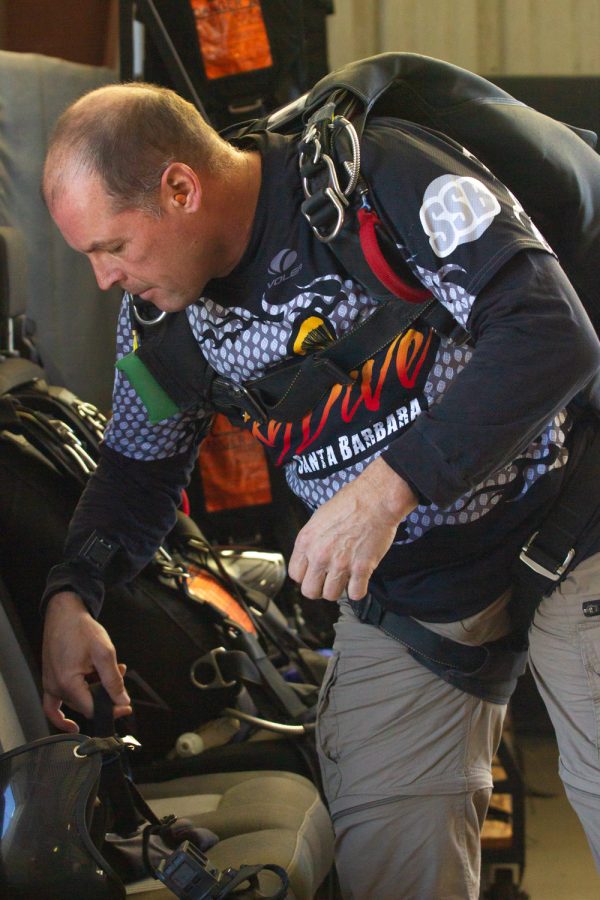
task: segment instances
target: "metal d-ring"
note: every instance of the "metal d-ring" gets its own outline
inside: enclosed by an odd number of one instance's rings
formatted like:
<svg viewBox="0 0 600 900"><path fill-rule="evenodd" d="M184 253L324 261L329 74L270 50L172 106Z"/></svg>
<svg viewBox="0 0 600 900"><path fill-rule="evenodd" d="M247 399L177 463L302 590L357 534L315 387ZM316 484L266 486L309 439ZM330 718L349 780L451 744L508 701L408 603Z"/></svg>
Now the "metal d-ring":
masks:
<svg viewBox="0 0 600 900"><path fill-rule="evenodd" d="M139 311L133 295L129 292L125 291L125 295L133 310L133 314L138 323L144 327L151 327L156 325L163 321L167 314L167 311L158 311L157 317L151 318L144 318Z"/></svg>
<svg viewBox="0 0 600 900"><path fill-rule="evenodd" d="M320 157L327 167L329 179L329 185L324 189L323 194L331 203L337 215L337 220L333 228L330 232L324 232L320 230L318 226L313 225L310 219L310 216L304 213L316 237L321 241L326 243L334 239L338 234L343 224L345 215L345 208L348 204L344 191L341 189L333 161L329 155L322 153ZM302 181L304 193L308 200L311 196L310 189L307 178L303 176ZM302 165L302 154L300 161Z"/></svg>
<svg viewBox="0 0 600 900"><path fill-rule="evenodd" d="M322 192L334 208L338 220L330 231L325 231L312 223L310 216L304 213L316 237L321 241L325 243L332 241L339 233L343 225L345 216L345 208L350 203L348 199L354 191L359 180L361 156L360 151L360 144L355 127L348 119L341 115L335 117L328 127L333 128L338 125L345 129L350 139L352 150L352 161L344 162L344 167L348 175L349 180L345 188L341 187L334 162L330 155L323 152L321 143L314 123L310 126L304 136L303 141L305 145L314 143L313 166L320 161L327 167L328 185ZM308 201L312 197L308 176L302 176L302 184L305 197ZM303 150L299 158L300 168L304 167L305 153Z"/></svg>
<svg viewBox="0 0 600 900"><path fill-rule="evenodd" d="M337 213L337 219L336 223L331 231L324 233L320 231L319 227L311 224L311 227L316 237L323 243L327 243L333 240L339 233L344 222L345 214L345 209L342 202L344 197L336 193L334 189L327 187L324 192L325 196L329 199ZM305 215L309 222L310 223L309 217Z"/></svg>

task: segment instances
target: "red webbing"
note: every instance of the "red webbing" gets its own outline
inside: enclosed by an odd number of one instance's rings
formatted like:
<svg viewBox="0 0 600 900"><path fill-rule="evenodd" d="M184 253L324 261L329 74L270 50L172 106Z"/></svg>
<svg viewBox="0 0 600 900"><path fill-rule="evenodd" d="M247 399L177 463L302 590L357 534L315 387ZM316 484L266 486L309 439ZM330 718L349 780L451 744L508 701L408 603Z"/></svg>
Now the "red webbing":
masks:
<svg viewBox="0 0 600 900"><path fill-rule="evenodd" d="M379 246L376 231L376 226L380 221L376 213L361 206L358 211L359 229L359 239L364 256L369 266L375 275L389 291L401 299L413 303L422 303L431 297L431 293L425 288L416 288L403 281L387 262Z"/></svg>
<svg viewBox="0 0 600 900"><path fill-rule="evenodd" d="M191 511L191 507L189 497L185 489L182 489L181 494L181 498L180 509L184 515L189 516Z"/></svg>

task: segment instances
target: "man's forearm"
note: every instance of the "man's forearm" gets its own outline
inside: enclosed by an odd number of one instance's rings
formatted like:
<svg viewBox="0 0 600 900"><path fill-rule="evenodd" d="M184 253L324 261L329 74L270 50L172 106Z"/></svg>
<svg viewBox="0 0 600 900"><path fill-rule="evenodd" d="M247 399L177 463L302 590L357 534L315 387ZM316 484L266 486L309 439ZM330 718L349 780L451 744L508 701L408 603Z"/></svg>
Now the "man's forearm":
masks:
<svg viewBox="0 0 600 900"><path fill-rule="evenodd" d="M71 521L65 547L63 562L51 570L42 603L44 607L51 595L64 590L72 590L80 596L91 613L97 617L103 602L104 586L129 581L150 561L166 535L174 525L182 490L188 482L197 454L195 446L184 455L146 463L132 460L104 447L98 468L88 483ZM85 551L95 539L99 541L100 554Z"/></svg>
<svg viewBox="0 0 600 900"><path fill-rule="evenodd" d="M521 254L494 278L475 304L473 315L475 348L472 359L454 379L440 402L416 419L415 423L383 454L388 464L434 504L444 509L503 466L513 461L587 382L600 364L600 344L572 289L553 258L544 254Z"/></svg>

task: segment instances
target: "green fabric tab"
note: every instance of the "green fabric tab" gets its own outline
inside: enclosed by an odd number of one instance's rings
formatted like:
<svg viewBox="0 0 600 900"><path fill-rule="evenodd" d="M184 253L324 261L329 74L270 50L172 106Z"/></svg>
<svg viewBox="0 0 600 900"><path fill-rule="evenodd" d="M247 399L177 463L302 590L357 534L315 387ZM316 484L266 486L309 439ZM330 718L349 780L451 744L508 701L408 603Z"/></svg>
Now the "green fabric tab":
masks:
<svg viewBox="0 0 600 900"><path fill-rule="evenodd" d="M123 372L135 390L146 409L151 424L156 424L174 415L180 411L178 407L158 383L134 351L118 360L115 368Z"/></svg>

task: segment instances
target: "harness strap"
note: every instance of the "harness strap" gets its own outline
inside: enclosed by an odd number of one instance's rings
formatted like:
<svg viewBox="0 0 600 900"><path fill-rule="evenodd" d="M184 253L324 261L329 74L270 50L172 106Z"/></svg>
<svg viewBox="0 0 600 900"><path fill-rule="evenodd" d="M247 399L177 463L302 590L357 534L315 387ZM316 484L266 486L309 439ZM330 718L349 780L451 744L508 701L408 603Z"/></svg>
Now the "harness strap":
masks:
<svg viewBox="0 0 600 900"><path fill-rule="evenodd" d="M207 387L213 375L213 371L203 354L191 330L185 311L168 315L155 327L151 325L146 326L136 325L133 313L136 301L130 299L132 327L141 334L142 339L135 355L178 408L182 410L193 408L206 396ZM167 414L172 415L176 409Z"/></svg>
<svg viewBox="0 0 600 900"><path fill-rule="evenodd" d="M133 834L144 820L144 815L148 810L139 811L136 801L137 797L132 790L132 782L125 776L119 752L105 754L103 759L99 792L99 797L104 803L109 802L113 817L111 830L123 837ZM92 729L95 736L102 738L111 738L114 734L113 703L102 684L98 682L90 686L94 702L94 709ZM152 821L158 821L152 812Z"/></svg>
<svg viewBox="0 0 600 900"><path fill-rule="evenodd" d="M319 351L307 355L298 362L287 367L278 366L274 371L246 384L258 397L266 410L280 418L288 418L309 409L335 384L351 384L354 380L351 373L400 335L426 311L425 307L406 307L392 300L379 306L369 317L346 334Z"/></svg>
<svg viewBox="0 0 600 900"><path fill-rule="evenodd" d="M527 655L526 644L517 636L511 634L492 642L479 645L466 645L440 635L426 627L411 617L386 609L373 595L369 595L362 601L349 601L351 607L359 619L375 626L406 647L410 654L427 668L461 690L494 703L506 704L516 685L517 679L525 670Z"/></svg>
<svg viewBox="0 0 600 900"><path fill-rule="evenodd" d="M271 661L255 636L239 627L236 623L231 622L231 633L235 633L235 639L244 649L260 674L263 685L278 704L292 720L304 721L310 710Z"/></svg>
<svg viewBox="0 0 600 900"><path fill-rule="evenodd" d="M362 601L350 601L351 606L361 621L369 623L398 639L413 651L435 663L459 669L468 675L476 671L485 663L488 654L483 646L462 644L438 634L422 625L410 616L399 614L383 607L371 593Z"/></svg>
<svg viewBox="0 0 600 900"><path fill-rule="evenodd" d="M72 428L65 422L52 417L22 402L19 397L8 394L0 397L0 439L10 440L10 433L21 435L37 450L53 463L59 471L75 478L80 484L85 486L88 476L94 468L94 462L88 454Z"/></svg>
<svg viewBox="0 0 600 900"><path fill-rule="evenodd" d="M215 377L211 386L211 400L215 407L231 415L232 411L241 410L245 420L254 418L264 422L271 418L288 421L304 416L337 384L353 384L352 372L403 333L418 320L431 327L437 334L448 338L458 345L468 341L469 335L440 303L431 298L427 304L405 305L393 298L381 304L370 317L344 336L321 350L277 367L259 378L240 385L222 376Z"/></svg>
<svg viewBox="0 0 600 900"><path fill-rule="evenodd" d="M528 625L538 603L544 595L549 594L588 553L588 545L592 546L600 524L600 418L592 412L585 420L576 423L567 479L554 503L523 548L513 570L514 618Z"/></svg>
<svg viewBox="0 0 600 900"><path fill-rule="evenodd" d="M130 364L117 363L146 405L151 421L159 421L178 409L184 410L199 402L208 410L219 411L230 417L242 417L243 421L253 419L265 423L271 418L290 421L303 417L337 384L353 384L355 375L350 374L419 320L456 345L467 343L470 336L456 321L448 310L431 297L427 303L409 304L388 296L370 316L345 335L320 350L278 365L259 378L240 384L219 374L209 365L191 331L185 312L171 315L154 331L144 331L143 340L138 349L124 359L136 358L148 378L152 378L174 405L167 412L160 403L160 413L155 410ZM172 367L173 359L177 359L179 365Z"/></svg>

